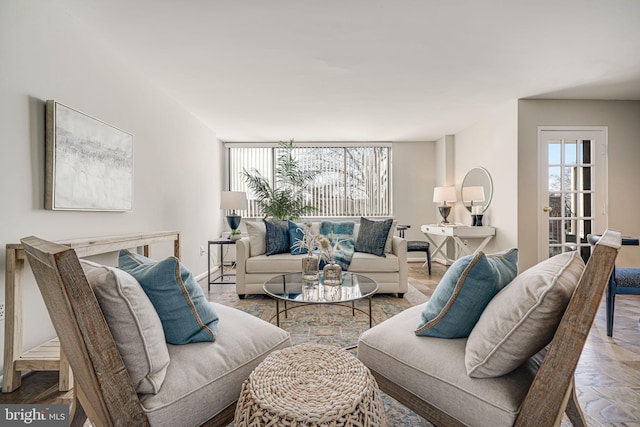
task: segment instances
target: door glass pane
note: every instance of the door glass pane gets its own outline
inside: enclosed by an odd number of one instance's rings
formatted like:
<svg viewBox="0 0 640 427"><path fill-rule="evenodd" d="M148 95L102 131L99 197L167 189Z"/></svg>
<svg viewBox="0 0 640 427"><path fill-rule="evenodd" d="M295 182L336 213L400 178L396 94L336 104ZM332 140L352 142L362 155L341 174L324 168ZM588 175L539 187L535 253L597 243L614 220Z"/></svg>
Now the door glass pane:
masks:
<svg viewBox="0 0 640 427"><path fill-rule="evenodd" d="M581 145L580 156L581 158L578 160L582 163L591 163L591 141L589 140L583 140Z"/></svg>
<svg viewBox="0 0 640 427"><path fill-rule="evenodd" d="M549 141L548 146L548 164L561 164L561 141Z"/></svg>
<svg viewBox="0 0 640 427"><path fill-rule="evenodd" d="M580 190L587 191L592 190L592 168L590 167L583 167L582 169L581 167L582 173L581 185L582 183Z"/></svg>
<svg viewBox="0 0 640 427"><path fill-rule="evenodd" d="M549 176L549 185L548 190L551 191L558 191L558 192L562 190L561 179L561 167L549 167L548 178Z"/></svg>
<svg viewBox="0 0 640 427"><path fill-rule="evenodd" d="M567 164L574 164L576 163L577 153L577 141L565 141L564 147L565 157L564 163Z"/></svg>
<svg viewBox="0 0 640 427"><path fill-rule="evenodd" d="M549 216L553 218L558 218L562 216L562 202L561 198L562 196L560 192L554 193L549 193L549 197L548 206L550 207Z"/></svg>
<svg viewBox="0 0 640 427"><path fill-rule="evenodd" d="M562 242L562 221L556 220L549 220L549 244L558 244Z"/></svg>

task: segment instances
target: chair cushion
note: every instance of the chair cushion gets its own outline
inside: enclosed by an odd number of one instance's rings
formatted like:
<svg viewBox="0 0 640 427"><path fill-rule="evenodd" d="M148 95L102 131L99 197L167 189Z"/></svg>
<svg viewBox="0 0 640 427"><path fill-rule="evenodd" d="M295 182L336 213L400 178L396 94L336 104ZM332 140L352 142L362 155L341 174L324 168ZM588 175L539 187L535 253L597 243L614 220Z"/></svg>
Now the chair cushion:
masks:
<svg viewBox="0 0 640 427"><path fill-rule="evenodd" d="M250 255L251 257L265 254L266 250L266 224L262 221L246 221L245 224L250 241Z"/></svg>
<svg viewBox="0 0 640 427"><path fill-rule="evenodd" d="M488 303L494 296L516 276L517 270L518 250L514 248L497 254L487 256L482 252L460 258L451 266L443 276L430 299L424 306L420 321L415 331L416 335L446 338L460 338L468 336Z"/></svg>
<svg viewBox="0 0 640 427"><path fill-rule="evenodd" d="M385 249L389 234L389 231L392 225L393 220L391 219L381 220L375 221L362 217L360 221L360 225L358 235L355 244L355 251L360 252L368 253L379 256L385 256Z"/></svg>
<svg viewBox="0 0 640 427"><path fill-rule="evenodd" d="M498 377L512 371L543 348L551 341L568 303L577 285L585 266L579 252L575 251L557 255L534 266L519 275L489 303L470 335L466 346L465 364L468 374L476 378Z"/></svg>
<svg viewBox="0 0 640 427"><path fill-rule="evenodd" d="M287 221L278 220L272 221L264 220L266 232L265 239L266 239L265 248L265 255L271 255L290 252L290 244L288 224Z"/></svg>
<svg viewBox="0 0 640 427"><path fill-rule="evenodd" d="M616 286L621 287L636 288L640 288L640 268L615 268L614 273L615 280Z"/></svg>
<svg viewBox="0 0 640 427"><path fill-rule="evenodd" d="M124 250L119 253L119 267L132 275L139 282L155 308L161 320L167 342L174 344L184 344L192 342L209 341L215 341L217 325L219 318L212 305L207 301L201 288L189 270L174 256L158 262Z"/></svg>
<svg viewBox="0 0 640 427"><path fill-rule="evenodd" d="M256 317L236 309L218 304L211 303L222 319L218 328L216 343L204 342L178 346L168 345L171 360L163 386L157 394L139 396L152 426L196 426L213 417L236 400L240 394L242 383L252 371L270 352L291 346L289 334L285 331Z"/></svg>
<svg viewBox="0 0 640 427"><path fill-rule="evenodd" d="M81 259L81 265L89 282L93 289L106 321L137 393L157 393L163 383L170 360L161 321L154 307L138 282L129 274L119 269L105 266Z"/></svg>
<svg viewBox="0 0 640 427"><path fill-rule="evenodd" d="M537 366L533 361L502 377L480 380L471 378L466 374L464 358L466 338L446 339L416 336L412 330L416 318L420 316L422 306L414 306L364 332L359 339L357 356L366 366L403 388L460 420L467 425L478 426L509 426L513 424L519 412L521 403L537 371Z"/></svg>

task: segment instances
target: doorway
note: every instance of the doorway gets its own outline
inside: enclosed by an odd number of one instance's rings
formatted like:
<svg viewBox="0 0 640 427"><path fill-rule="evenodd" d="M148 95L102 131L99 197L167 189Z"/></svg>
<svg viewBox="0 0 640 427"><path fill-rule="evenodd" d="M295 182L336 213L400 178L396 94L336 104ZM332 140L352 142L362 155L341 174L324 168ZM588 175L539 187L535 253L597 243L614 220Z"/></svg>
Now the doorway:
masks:
<svg viewBox="0 0 640 427"><path fill-rule="evenodd" d="M607 187L607 127L560 127L540 126L538 130L539 158L539 192L538 215L540 235L538 244L540 261L563 252L579 251L586 263L590 253L590 246L587 240L587 235L593 233L603 233L608 224Z"/></svg>

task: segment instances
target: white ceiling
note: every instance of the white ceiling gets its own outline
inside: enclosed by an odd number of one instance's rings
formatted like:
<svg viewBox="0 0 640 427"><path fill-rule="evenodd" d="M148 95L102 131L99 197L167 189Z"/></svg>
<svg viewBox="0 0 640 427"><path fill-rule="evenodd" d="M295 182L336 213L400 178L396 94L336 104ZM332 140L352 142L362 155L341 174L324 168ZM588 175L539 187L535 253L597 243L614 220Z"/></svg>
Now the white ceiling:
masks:
<svg viewBox="0 0 640 427"><path fill-rule="evenodd" d="M463 130L496 106L517 98L640 99L640 0L244 0L56 0L57 4L88 27L154 83L214 130L219 138L226 141L274 141L294 138L299 141L428 141Z"/></svg>

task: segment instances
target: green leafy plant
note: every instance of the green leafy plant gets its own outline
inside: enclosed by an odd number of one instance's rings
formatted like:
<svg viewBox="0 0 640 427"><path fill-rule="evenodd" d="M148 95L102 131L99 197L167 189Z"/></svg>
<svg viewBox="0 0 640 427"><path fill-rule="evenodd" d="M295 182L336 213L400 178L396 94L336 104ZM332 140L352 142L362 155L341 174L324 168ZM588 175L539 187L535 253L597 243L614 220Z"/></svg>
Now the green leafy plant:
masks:
<svg viewBox="0 0 640 427"><path fill-rule="evenodd" d="M254 196L259 207L266 218L283 219L296 219L309 214L316 210L313 206L306 203L305 194L318 172L311 170L301 170L298 162L293 155L295 144L293 138L288 142L279 142L278 154L275 171L275 182L274 186L260 172L254 169L250 172L244 169L242 173L243 178Z"/></svg>

